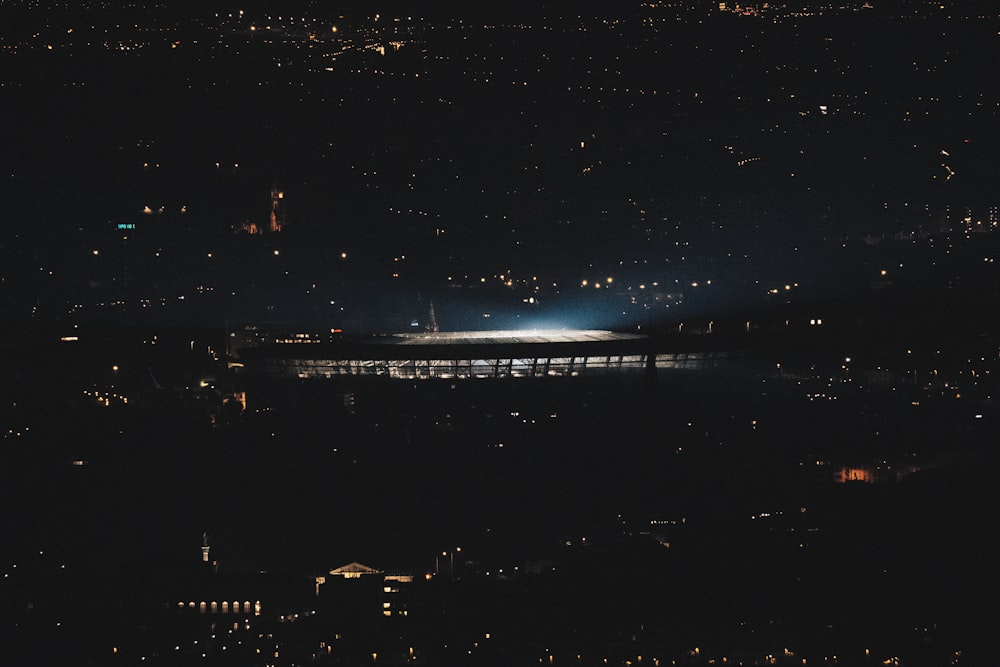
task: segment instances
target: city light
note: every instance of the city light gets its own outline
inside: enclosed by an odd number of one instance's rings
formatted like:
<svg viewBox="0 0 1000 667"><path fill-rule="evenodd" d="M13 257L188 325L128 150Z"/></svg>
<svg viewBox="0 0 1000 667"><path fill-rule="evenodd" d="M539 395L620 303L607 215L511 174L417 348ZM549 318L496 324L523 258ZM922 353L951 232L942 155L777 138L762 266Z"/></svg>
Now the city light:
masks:
<svg viewBox="0 0 1000 667"><path fill-rule="evenodd" d="M995 189L1000 113L992 63L1000 59L1000 5L956 2L804 2L473 3L355 5L262 2L207 9L197 3L30 0L3 4L4 209L8 222L0 244L4 371L0 376L0 485L11 499L0 512L11 547L0 554L2 663L91 662L110 653L121 664L575 664L612 665L965 664L985 628L992 569L981 539L990 525L1000 346L996 257L1000 212Z"/></svg>

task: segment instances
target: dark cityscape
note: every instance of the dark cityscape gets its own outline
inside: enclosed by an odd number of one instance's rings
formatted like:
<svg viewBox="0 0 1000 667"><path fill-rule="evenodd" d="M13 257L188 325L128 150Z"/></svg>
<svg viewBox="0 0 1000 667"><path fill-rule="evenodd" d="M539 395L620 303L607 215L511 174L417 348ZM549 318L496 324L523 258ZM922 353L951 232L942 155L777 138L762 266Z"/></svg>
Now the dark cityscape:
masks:
<svg viewBox="0 0 1000 667"><path fill-rule="evenodd" d="M568 665L633 667L676 665L995 665L998 410L993 398L1000 366L1000 94L1000 5L963 0L656 1L547 0L482 3L381 0L0 0L0 352L0 665Z"/></svg>

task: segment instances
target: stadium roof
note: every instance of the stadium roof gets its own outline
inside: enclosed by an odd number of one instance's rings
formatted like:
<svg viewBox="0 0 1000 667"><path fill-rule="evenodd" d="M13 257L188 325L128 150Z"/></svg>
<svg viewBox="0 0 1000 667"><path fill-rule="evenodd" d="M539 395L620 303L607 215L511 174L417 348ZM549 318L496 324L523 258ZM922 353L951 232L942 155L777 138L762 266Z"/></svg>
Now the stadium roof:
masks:
<svg viewBox="0 0 1000 667"><path fill-rule="evenodd" d="M579 356L624 354L644 352L649 341L645 336L607 331L568 330L475 331L428 333L406 333L357 338L345 337L325 341L317 338L291 338L239 350L240 357L328 358L335 359L437 359L548 356Z"/></svg>
<svg viewBox="0 0 1000 667"><path fill-rule="evenodd" d="M406 345L504 345L570 343L593 343L644 339L639 335L598 330L538 329L536 330L501 330L445 332L414 334L410 333L393 335L382 340L385 344Z"/></svg>

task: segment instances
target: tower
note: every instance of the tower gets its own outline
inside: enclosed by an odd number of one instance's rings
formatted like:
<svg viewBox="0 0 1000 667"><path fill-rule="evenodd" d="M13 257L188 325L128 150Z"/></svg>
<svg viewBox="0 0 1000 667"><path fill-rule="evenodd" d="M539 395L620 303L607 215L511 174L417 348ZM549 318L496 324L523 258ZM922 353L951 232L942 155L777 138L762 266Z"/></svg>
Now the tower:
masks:
<svg viewBox="0 0 1000 667"><path fill-rule="evenodd" d="M439 328L436 321L433 303L432 301L430 304L428 319L425 329L426 332L434 334L439 332Z"/></svg>
<svg viewBox="0 0 1000 667"><path fill-rule="evenodd" d="M210 547L208 543L208 537L207 533L203 533L203 544L201 548L202 556L202 562L209 563L210 561L209 557Z"/></svg>
<svg viewBox="0 0 1000 667"><path fill-rule="evenodd" d="M273 232L280 232L285 224L284 207L282 206L284 194L275 187L271 188L271 208L268 231Z"/></svg>

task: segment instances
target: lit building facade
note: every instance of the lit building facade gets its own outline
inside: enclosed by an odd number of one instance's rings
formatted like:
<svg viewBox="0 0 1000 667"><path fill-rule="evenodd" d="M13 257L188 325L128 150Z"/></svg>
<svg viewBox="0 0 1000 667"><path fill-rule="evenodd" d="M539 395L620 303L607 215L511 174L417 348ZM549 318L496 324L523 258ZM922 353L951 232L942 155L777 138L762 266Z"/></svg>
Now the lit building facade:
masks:
<svg viewBox="0 0 1000 667"><path fill-rule="evenodd" d="M571 377L593 375L649 372L657 368L700 368L721 355L713 352L661 353L653 349L648 338L639 335L589 330L501 331L401 334L363 341L322 342L306 346L277 342L237 351L242 362L253 371L269 376L306 379L329 379L342 376L380 376L399 379L465 379Z"/></svg>

